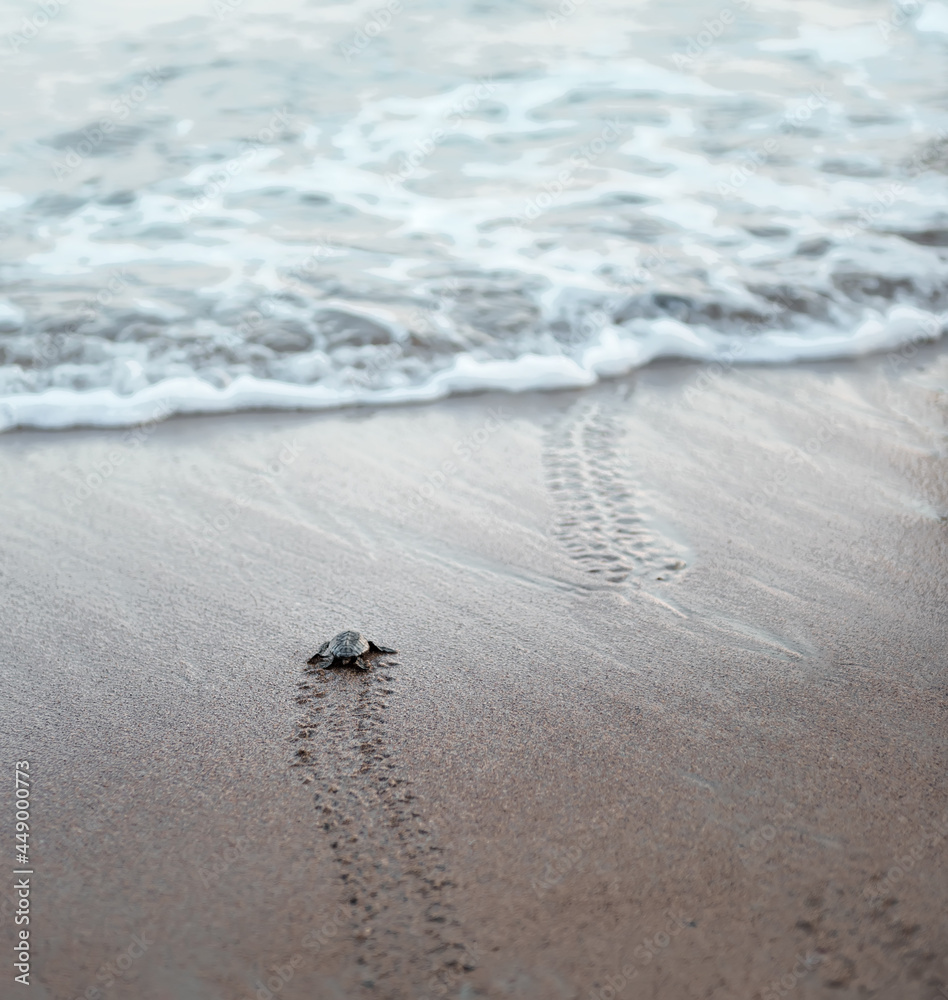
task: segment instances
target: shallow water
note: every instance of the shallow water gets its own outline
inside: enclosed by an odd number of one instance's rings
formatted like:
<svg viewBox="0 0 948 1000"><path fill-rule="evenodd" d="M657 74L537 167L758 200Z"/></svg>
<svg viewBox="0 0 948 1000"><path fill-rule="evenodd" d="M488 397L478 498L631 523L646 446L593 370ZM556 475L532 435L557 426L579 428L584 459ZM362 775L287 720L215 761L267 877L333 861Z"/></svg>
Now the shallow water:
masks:
<svg viewBox="0 0 948 1000"><path fill-rule="evenodd" d="M668 355L741 362L844 356L939 336L948 326L948 4L778 0L722 3L563 2L331 4L221 0L121 6L102 0L30 7L0 0L3 147L0 172L0 427L131 423L182 411L435 398L457 390L582 385Z"/></svg>

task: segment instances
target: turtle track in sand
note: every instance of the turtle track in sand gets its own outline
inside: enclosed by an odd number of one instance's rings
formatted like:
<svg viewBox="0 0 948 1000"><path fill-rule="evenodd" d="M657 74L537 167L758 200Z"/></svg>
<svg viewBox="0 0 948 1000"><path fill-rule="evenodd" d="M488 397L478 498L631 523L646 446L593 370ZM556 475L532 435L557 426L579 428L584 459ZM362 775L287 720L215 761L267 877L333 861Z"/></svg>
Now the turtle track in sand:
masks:
<svg viewBox="0 0 948 1000"><path fill-rule="evenodd" d="M543 455L546 483L553 499L555 514L552 534L576 563L603 585L621 585L633 578L671 579L685 567L676 545L663 537L647 520L638 490L623 462L618 448L623 432L601 403L581 401L570 408L545 435Z"/></svg>
<svg viewBox="0 0 948 1000"><path fill-rule="evenodd" d="M394 677L377 656L368 672L347 668L308 667L298 687L297 701L302 713L292 740L294 769L313 791L317 829L328 838L340 880L340 902L351 912L350 929L361 984L377 997L402 996L407 983L419 986L411 995L420 998L454 995L466 971L474 967L472 952L462 934L450 894L455 885L447 876L443 850L423 816L421 805L411 790L411 783L395 760L385 736L385 715Z"/></svg>

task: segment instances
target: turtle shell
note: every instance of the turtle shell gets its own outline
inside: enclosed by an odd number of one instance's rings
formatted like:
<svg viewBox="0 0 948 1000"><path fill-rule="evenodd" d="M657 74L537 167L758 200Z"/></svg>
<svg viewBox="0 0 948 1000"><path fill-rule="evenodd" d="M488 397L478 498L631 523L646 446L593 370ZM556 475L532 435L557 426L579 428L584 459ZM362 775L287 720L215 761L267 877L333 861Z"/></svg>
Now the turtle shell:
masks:
<svg viewBox="0 0 948 1000"><path fill-rule="evenodd" d="M367 640L361 633L354 631L345 631L335 636L330 642L327 653L338 658L347 658L361 656L369 650L369 644Z"/></svg>

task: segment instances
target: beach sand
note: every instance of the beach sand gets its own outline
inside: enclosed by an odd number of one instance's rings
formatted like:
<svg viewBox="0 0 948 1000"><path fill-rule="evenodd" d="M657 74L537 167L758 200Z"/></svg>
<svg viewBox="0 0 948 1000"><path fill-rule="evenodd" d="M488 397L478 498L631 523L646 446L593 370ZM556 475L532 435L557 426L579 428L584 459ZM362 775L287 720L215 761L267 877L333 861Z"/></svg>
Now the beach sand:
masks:
<svg viewBox="0 0 948 1000"><path fill-rule="evenodd" d="M17 432L0 437L5 759L32 762L34 862L32 916L33 1000L157 1000L474 997L768 1000L774 996L930 1000L948 981L948 892L945 721L948 702L948 446L948 350L937 346L895 357L773 369L661 364L581 392L463 397L429 406L314 414L262 413L170 420L135 431ZM400 650L366 672L306 673L306 661L324 639L349 626ZM3 947L10 947L9 890L3 889Z"/></svg>

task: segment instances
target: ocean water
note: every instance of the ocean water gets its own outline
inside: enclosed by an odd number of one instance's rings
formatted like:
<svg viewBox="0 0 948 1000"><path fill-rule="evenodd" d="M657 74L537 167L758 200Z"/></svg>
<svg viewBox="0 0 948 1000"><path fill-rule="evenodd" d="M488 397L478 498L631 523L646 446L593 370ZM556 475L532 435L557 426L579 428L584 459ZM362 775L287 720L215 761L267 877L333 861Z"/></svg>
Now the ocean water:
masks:
<svg viewBox="0 0 948 1000"><path fill-rule="evenodd" d="M172 413L434 399L458 391L582 386L668 355L733 363L843 357L939 337L948 327L948 0L894 4L864 0L621 1L599 0L307 3L300 0L169 0L128 5L108 0L0 0L0 428L130 424Z"/></svg>

